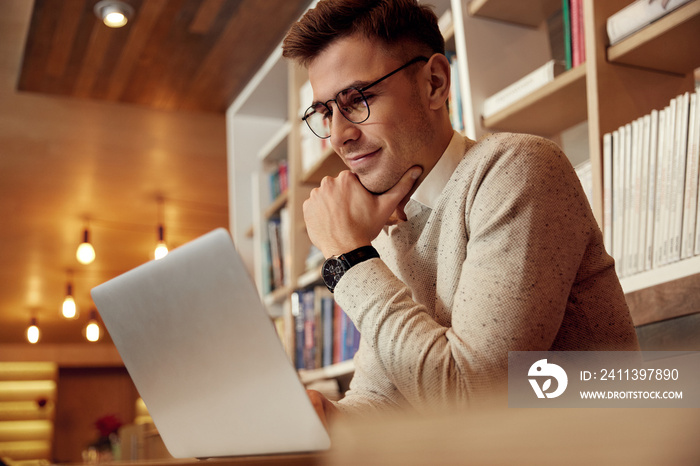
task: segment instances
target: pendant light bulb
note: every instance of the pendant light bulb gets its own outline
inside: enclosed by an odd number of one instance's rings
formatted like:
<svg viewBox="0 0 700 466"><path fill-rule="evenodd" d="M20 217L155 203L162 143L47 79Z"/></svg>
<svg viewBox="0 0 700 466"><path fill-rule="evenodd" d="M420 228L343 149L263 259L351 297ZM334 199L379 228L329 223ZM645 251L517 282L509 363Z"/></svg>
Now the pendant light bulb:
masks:
<svg viewBox="0 0 700 466"><path fill-rule="evenodd" d="M97 321L97 317L95 311L91 311L90 315L90 319L85 329L85 335L87 340L91 342L96 342L100 339L101 335L101 329Z"/></svg>
<svg viewBox="0 0 700 466"><path fill-rule="evenodd" d="M92 263L95 259L96 255L93 247L89 241L89 234L88 229L84 229L83 241L78 247L76 254L77 260L82 264L86 265Z"/></svg>
<svg viewBox="0 0 700 466"><path fill-rule="evenodd" d="M72 319L76 317L77 313L76 305L73 296L67 295L64 300L62 307L62 313L64 317L68 319Z"/></svg>
<svg viewBox="0 0 700 466"><path fill-rule="evenodd" d="M27 329L27 339L31 344L35 344L39 341L40 337L40 331L37 322L37 318L31 318L30 325Z"/></svg>
<svg viewBox="0 0 700 466"><path fill-rule="evenodd" d="M169 253L168 248L164 240L164 229L162 225L159 225L159 241L156 246L154 253L154 259L158 260L164 257Z"/></svg>

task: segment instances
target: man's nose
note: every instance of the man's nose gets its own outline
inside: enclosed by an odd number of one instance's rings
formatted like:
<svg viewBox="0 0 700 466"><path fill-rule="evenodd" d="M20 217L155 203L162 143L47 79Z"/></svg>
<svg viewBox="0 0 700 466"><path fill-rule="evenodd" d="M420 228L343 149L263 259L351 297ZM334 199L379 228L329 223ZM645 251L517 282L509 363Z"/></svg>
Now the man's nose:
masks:
<svg viewBox="0 0 700 466"><path fill-rule="evenodd" d="M339 147L350 141L356 140L362 132L358 124L353 123L346 118L336 106L335 114L331 122L331 145L334 147Z"/></svg>

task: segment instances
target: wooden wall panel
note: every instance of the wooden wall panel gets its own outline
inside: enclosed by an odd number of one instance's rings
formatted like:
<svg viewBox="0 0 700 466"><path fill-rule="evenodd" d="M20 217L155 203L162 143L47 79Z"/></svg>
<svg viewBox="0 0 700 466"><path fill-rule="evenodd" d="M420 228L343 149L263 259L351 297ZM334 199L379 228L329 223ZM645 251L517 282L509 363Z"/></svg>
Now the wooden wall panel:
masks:
<svg viewBox="0 0 700 466"><path fill-rule="evenodd" d="M53 460L59 463L82 463L82 452L89 444L97 439L98 432L93 425L100 417L113 414L120 418L123 423L132 423L135 417L135 408L138 394L125 368L73 368L67 369L61 368L59 372L56 408Z"/></svg>

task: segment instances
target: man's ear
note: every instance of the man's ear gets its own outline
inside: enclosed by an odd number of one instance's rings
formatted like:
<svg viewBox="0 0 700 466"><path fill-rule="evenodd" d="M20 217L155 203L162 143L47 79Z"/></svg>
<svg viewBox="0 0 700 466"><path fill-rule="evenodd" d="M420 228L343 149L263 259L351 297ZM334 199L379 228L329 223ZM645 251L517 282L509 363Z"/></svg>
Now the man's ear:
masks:
<svg viewBox="0 0 700 466"><path fill-rule="evenodd" d="M444 106L449 97L451 77L449 61L444 54L437 53L432 55L428 63L428 68L430 75L430 93L429 97L430 103L430 107L433 111Z"/></svg>

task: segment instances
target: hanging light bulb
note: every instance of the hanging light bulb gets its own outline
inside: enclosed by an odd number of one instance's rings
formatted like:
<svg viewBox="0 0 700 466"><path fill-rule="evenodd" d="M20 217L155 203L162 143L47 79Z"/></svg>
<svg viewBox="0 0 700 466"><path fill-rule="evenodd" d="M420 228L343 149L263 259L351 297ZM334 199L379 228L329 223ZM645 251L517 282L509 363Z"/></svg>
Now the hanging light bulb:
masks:
<svg viewBox="0 0 700 466"><path fill-rule="evenodd" d="M77 309L75 301L73 296L72 289L72 284L69 282L67 285L67 289L66 296L63 302L62 307L62 314L65 318L69 319L73 319L77 317Z"/></svg>
<svg viewBox="0 0 700 466"><path fill-rule="evenodd" d="M93 247L89 241L89 232L87 228L85 228L83 236L83 241L78 247L76 254L77 260L82 264L86 265L92 263L95 259L95 251Z"/></svg>
<svg viewBox="0 0 700 466"><path fill-rule="evenodd" d="M39 341L40 337L40 331L37 322L37 318L31 318L29 327L27 329L27 339L31 344L35 344Z"/></svg>
<svg viewBox="0 0 700 466"><path fill-rule="evenodd" d="M168 248L164 240L164 229L162 224L158 227L159 235L159 241L156 246L154 253L155 260L158 260L164 257L168 254Z"/></svg>
<svg viewBox="0 0 700 466"><path fill-rule="evenodd" d="M95 342L99 340L101 336L101 329L98 323L96 311L92 310L90 313L90 319L85 329L85 335L87 340L91 342Z"/></svg>
<svg viewBox="0 0 700 466"><path fill-rule="evenodd" d="M162 197L158 197L157 201L158 203L158 242L154 251L154 258L158 260L164 257L168 254L168 249L166 244L164 240L164 236L163 203L164 202Z"/></svg>

